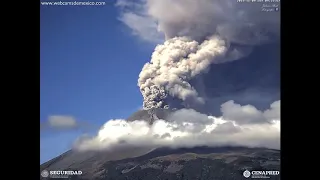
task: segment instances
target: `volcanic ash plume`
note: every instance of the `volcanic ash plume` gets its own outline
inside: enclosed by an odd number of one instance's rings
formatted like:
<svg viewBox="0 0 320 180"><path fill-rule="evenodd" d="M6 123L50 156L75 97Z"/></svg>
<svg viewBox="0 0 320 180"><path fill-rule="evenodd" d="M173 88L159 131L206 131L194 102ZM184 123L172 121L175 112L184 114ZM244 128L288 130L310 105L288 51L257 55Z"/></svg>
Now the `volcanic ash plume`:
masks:
<svg viewBox="0 0 320 180"><path fill-rule="evenodd" d="M165 99L167 96L167 92L171 97L176 97L184 101L191 101L199 103L203 103L203 99L199 97L197 91L187 82L193 77L205 71L210 64L214 62L218 62L219 57L225 53L227 48L225 41L216 36L212 36L200 44L196 41L190 39L186 37L178 37L167 40L163 45L158 45L152 55L152 58L150 63L145 64L139 76L138 84L143 95L144 99L144 107L148 109L153 108L162 108L166 106Z"/></svg>
<svg viewBox="0 0 320 180"><path fill-rule="evenodd" d="M138 83L144 99L144 108L153 116L145 116L145 111L139 111L135 119L128 120L120 119L115 119L107 121L95 137L79 139L75 145L77 150L96 150L105 149L117 151L121 148L135 147L151 149L161 147L223 146L228 145L255 147L280 148L280 101L274 101L263 111L257 105L237 103L233 100L224 101L220 104L220 112L216 115L199 112L192 105L209 105L209 101L192 81L200 77L209 70L210 65L236 60L247 55L253 46L271 40L268 35L273 32L277 33L277 27L279 23L279 13L271 13L261 12L260 3L236 3L236 0L118 0L118 4L122 9L122 15L121 20L131 28L135 34L149 40L154 37L154 27L165 36L165 43L156 46L150 61L145 64L139 76ZM174 111L164 111L158 115L155 108L176 108L176 100L184 106ZM227 68L218 78L228 76L232 68ZM263 98L261 92L256 96L251 96L255 99ZM219 106L209 106L208 109L214 108L219 110ZM239 95L225 97L232 100ZM222 98L218 94L217 99ZM151 123L145 121L151 119ZM160 36L156 35L156 40ZM244 71L235 71L241 73Z"/></svg>
<svg viewBox="0 0 320 180"><path fill-rule="evenodd" d="M224 62L238 59L248 54L252 46L266 42L278 32L279 19L279 13L269 13L261 12L261 7L256 3L244 5L233 0L154 0L132 1L121 0L117 4L123 8L122 21L134 30L135 34L138 34L145 39L149 39L152 37L145 37L148 31L141 29L143 27L157 27L157 31L165 36L166 41L162 45L158 45L152 54L151 61L144 66L139 76L138 84L142 93L144 100L144 108L148 109L153 108L163 108L170 104L167 99L170 96L178 99L186 104L204 103L204 99L200 97L195 88L190 84L190 80L196 76L205 72L211 64ZM141 26L137 26L131 21L135 19L147 22Z"/></svg>

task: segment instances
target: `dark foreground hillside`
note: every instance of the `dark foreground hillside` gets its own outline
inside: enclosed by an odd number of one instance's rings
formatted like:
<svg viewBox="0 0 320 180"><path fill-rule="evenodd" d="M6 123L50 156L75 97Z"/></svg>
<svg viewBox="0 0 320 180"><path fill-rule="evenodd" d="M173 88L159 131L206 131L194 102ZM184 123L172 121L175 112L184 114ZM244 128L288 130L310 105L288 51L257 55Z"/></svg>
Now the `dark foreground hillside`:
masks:
<svg viewBox="0 0 320 180"><path fill-rule="evenodd" d="M133 158L127 158L120 160L111 160L112 158L102 152L90 152L82 153L70 151L40 166L40 171L45 170L80 170L84 172L81 176L70 176L69 179L82 179L125 180L230 180L246 179L243 175L244 170L276 170L280 171L280 151L261 148L227 147L212 148L204 147L197 147L195 148L165 149L158 149L141 156ZM280 179L280 176L269 176L269 179ZM41 177L39 179L50 179Z"/></svg>

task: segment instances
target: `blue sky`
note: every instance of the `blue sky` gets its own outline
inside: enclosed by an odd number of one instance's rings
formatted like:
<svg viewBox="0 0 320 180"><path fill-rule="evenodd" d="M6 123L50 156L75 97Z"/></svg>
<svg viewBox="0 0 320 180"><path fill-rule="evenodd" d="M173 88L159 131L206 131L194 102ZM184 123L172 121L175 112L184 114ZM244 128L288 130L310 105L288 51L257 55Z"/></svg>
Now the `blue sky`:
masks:
<svg viewBox="0 0 320 180"><path fill-rule="evenodd" d="M81 121L88 122L95 127L98 128L109 119L114 118L125 118L142 106L142 97L137 86L137 81L138 75L144 63L148 61L154 45L142 42L133 36L129 31L118 19L118 12L111 1L106 1L108 5L102 6L41 6L40 9L40 81L40 122L44 122L52 115L65 115L72 116ZM58 132L41 132L40 162L42 163L60 154L69 149L71 144L82 132L77 131L62 131Z"/></svg>

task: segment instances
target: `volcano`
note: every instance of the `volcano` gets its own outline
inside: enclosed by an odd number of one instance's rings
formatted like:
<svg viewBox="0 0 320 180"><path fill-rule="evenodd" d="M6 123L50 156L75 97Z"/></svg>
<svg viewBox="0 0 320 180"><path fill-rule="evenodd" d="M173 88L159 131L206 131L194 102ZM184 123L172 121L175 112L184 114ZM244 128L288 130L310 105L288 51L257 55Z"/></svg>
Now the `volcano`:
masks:
<svg viewBox="0 0 320 180"><path fill-rule="evenodd" d="M163 148L153 149L141 147L133 147L135 148L122 149L115 152L103 151L90 151L82 152L70 150L51 160L40 165L40 172L47 171L62 171L69 170L82 171L82 175L78 176L70 176L70 179L105 180L174 180L217 179L221 180L228 179L242 179L244 170L280 170L280 151L271 149L261 148L233 147L204 147L182 148L175 149L167 148ZM132 114L127 120L131 121L144 119L151 124L157 119L165 119L175 110L165 109L154 109L150 110L140 110ZM272 176L268 179L280 179L280 176ZM50 179L50 177L44 177L40 176L40 179Z"/></svg>
<svg viewBox="0 0 320 180"><path fill-rule="evenodd" d="M140 110L134 113L126 119L128 120L126 121L144 120L150 123L151 124L156 120L160 119L167 120L167 119L171 113L175 111L175 109L166 109L158 108L158 109Z"/></svg>

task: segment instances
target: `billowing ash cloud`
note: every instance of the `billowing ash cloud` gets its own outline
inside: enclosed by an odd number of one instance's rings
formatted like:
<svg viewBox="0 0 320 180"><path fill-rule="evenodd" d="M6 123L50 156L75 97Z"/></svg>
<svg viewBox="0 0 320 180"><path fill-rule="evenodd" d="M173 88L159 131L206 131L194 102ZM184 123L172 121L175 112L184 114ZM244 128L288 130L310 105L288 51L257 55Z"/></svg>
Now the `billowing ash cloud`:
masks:
<svg viewBox="0 0 320 180"><path fill-rule="evenodd" d="M191 79L198 75L208 71L211 64L216 63L221 63L238 59L250 53L252 46L270 41L279 35L279 13L271 13L261 12L261 3L238 3L234 0L154 0L132 1L120 0L117 5L122 8L122 13L121 20L129 26L135 34L147 40L153 39L157 42L162 33L165 38L165 42L157 46L152 54L151 61L144 66L139 77L138 84L143 95L144 99L144 107L148 109L153 108L164 107L168 105L167 100L168 96L177 98L185 103L200 104L204 102L204 100L190 83ZM138 23L134 20L140 19Z"/></svg>
<svg viewBox="0 0 320 180"><path fill-rule="evenodd" d="M234 146L263 147L280 149L280 101L273 102L268 109L264 111L260 111L250 105L246 105L242 106L231 101L229 101L221 105L222 117L207 116L191 109L182 109L175 112L166 120L157 120L151 126L145 120L138 120L131 122L120 119L111 120L105 123L96 136L79 139L75 145L76 150L112 150L131 147L131 146L150 149L161 147L172 147L177 148L182 147L207 146L224 146L222 145Z"/></svg>
<svg viewBox="0 0 320 180"><path fill-rule="evenodd" d="M117 4L121 11L121 20L132 29L134 34L145 40L159 43L152 54L150 62L145 64L139 76L138 83L144 99L143 105L145 109L174 107L175 101L184 106L164 119L156 119L151 125L143 119L132 121L117 119L107 121L95 137L87 137L81 138L76 142L74 147L78 150L117 150L130 146L151 149L159 147L181 147L234 145L254 147L280 148L280 102L279 98L268 98L270 91L260 91L259 88L268 90L270 84L276 88L277 84L269 70L274 69L273 64L279 60L273 57L270 61L255 55L255 60L261 60L265 63L251 63L256 69L252 69L242 64L237 64L238 69L222 66L242 61L231 62L250 55L255 46L271 41L279 36L279 13L269 13L261 12L260 3L238 3L234 0L145 0L135 1L119 0ZM237 104L236 102L258 100L267 103L270 107L266 109L252 105ZM250 77L263 77L246 81L244 80L250 76L245 75L237 79L243 72L252 72ZM201 106L205 104L205 113L200 112L189 104ZM200 78L202 74L213 74L212 70L217 72L214 77ZM229 79L240 83L236 85L222 82ZM260 73L258 66L269 67ZM252 84L258 85L260 87L250 86ZM165 42L160 42L163 36ZM213 113L219 109L220 113Z"/></svg>
<svg viewBox="0 0 320 180"><path fill-rule="evenodd" d="M191 40L185 37L178 37L167 40L163 45L157 46L152 56L151 63L145 64L139 76L138 83L144 98L144 108L163 107L164 103L163 100L166 96L167 91L171 96L176 97L184 101L194 101L199 103L203 103L203 99L199 97L197 91L187 82L193 77L205 71L208 66L216 60L218 62L218 58L226 52L226 43L218 37L214 36L200 44L197 41Z"/></svg>

